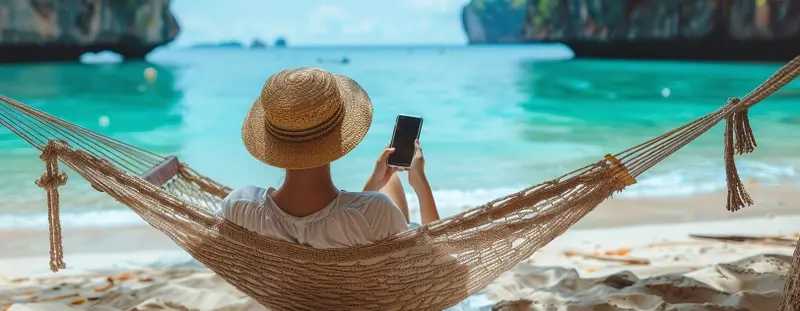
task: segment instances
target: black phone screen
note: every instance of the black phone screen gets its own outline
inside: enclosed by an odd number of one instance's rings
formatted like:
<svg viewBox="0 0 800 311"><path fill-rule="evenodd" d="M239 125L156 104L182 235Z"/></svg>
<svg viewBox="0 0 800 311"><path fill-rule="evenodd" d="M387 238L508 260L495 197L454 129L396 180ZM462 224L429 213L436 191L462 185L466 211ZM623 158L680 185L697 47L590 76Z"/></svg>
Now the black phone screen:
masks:
<svg viewBox="0 0 800 311"><path fill-rule="evenodd" d="M392 142L392 147L396 149L394 151L388 158L388 164L394 166L409 167L413 158L415 151L415 140L419 138L421 127L422 119L418 117L400 115L397 119Z"/></svg>

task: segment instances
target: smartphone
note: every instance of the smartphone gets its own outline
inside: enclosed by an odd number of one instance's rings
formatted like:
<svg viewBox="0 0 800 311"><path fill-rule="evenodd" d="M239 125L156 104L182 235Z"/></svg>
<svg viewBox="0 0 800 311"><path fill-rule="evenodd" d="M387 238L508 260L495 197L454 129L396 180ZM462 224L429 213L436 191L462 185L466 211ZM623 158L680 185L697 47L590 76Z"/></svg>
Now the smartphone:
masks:
<svg viewBox="0 0 800 311"><path fill-rule="evenodd" d="M420 117L400 114L397 118L391 142L391 147L395 149L388 159L388 165L394 167L401 167L405 168L410 167L415 151L415 142L420 136L422 125L422 118Z"/></svg>

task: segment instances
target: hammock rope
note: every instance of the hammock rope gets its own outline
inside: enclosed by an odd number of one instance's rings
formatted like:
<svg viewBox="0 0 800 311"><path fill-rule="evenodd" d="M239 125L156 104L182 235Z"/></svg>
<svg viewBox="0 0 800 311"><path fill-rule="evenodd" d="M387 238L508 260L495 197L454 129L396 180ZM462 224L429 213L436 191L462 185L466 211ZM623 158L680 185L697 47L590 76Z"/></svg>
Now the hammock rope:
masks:
<svg viewBox="0 0 800 311"><path fill-rule="evenodd" d="M480 206L372 244L334 249L318 249L271 239L248 231L214 215L222 199L231 192L230 188L198 173L174 157L165 157L82 128L0 94L0 123L40 151L46 170L36 183L47 192L51 237L51 268L54 272L65 268L60 228L58 187L67 183L66 173L59 171L59 161L86 180L93 187L127 206L149 224L164 233L195 258L235 287L265 306L278 310L340 310L363 309L398 310L439 310L452 306L483 288L497 277L563 233L606 199L636 182L636 178L719 123L725 120L724 153L728 191L727 210L735 211L754 203L742 185L733 156L752 152L757 145L747 115L748 109L793 80L800 70L800 58L796 58L779 70L763 84L742 98L732 98L720 108L698 119L653 139L553 179L494 200Z"/></svg>

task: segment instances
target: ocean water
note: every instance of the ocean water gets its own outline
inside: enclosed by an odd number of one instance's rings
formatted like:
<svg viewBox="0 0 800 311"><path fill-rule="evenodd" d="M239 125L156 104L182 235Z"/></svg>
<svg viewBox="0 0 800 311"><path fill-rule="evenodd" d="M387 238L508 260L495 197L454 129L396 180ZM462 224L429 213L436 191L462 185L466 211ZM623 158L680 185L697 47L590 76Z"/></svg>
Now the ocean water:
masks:
<svg viewBox="0 0 800 311"><path fill-rule="evenodd" d="M235 188L244 185L279 186L282 173L251 158L240 141L240 123L268 76L281 69L304 66L319 67L354 78L369 92L374 104L374 120L368 136L351 154L333 164L334 180L341 189L360 190L379 152L388 143L397 113L418 115L425 119L421 140L426 157L426 168L443 215L449 215L601 159L605 154L621 151L690 121L725 104L727 97L744 95L765 80L781 64L743 64L569 59L569 52L557 46L299 48L255 50L219 49L165 49L152 54L148 62L120 63L0 65L0 93L87 128L163 154L172 154L202 173ZM796 139L800 123L800 85L794 83L752 110L750 116L759 146L754 154L742 157L737 162L744 180L765 184L795 184L800 166L800 140ZM621 195L621 199L684 196L722 189L725 182L722 155L722 130L720 125L640 178L639 182ZM0 228L46 226L44 192L32 183L45 168L34 150L4 128L0 128ZM64 226L104 226L142 223L133 213L93 189L73 174L61 193ZM146 83L143 72L148 66L158 70L156 83ZM344 57L351 61L347 64L336 61Z"/></svg>

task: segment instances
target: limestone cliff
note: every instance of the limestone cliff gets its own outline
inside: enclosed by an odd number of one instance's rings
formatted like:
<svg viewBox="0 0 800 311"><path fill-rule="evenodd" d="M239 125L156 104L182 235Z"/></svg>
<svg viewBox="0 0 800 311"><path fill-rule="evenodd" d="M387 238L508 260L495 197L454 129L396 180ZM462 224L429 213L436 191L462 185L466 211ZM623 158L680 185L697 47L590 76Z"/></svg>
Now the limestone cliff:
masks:
<svg viewBox="0 0 800 311"><path fill-rule="evenodd" d="M76 60L85 52L113 51L120 54L127 59L141 59L154 48L172 42L180 30L176 20L169 9L170 0L0 0L0 62L63 61Z"/></svg>
<svg viewBox="0 0 800 311"><path fill-rule="evenodd" d="M462 10L462 26L467 35L469 43L487 43L510 42L518 42L522 40L522 29L526 11L525 4L527 0L471 0Z"/></svg>
<svg viewBox="0 0 800 311"><path fill-rule="evenodd" d="M528 0L523 32L524 40L535 42L564 42L580 57L659 58L739 60L788 60L800 54L800 0L566 0Z"/></svg>

